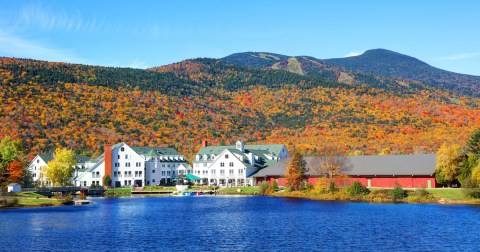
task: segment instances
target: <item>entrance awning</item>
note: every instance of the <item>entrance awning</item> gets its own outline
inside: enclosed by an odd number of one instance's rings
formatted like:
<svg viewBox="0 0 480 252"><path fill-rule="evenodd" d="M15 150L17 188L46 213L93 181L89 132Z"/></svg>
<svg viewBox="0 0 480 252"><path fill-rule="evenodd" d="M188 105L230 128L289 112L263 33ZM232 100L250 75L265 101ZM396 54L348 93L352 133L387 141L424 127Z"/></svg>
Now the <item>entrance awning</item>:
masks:
<svg viewBox="0 0 480 252"><path fill-rule="evenodd" d="M187 173L186 176L188 180L199 181L203 179L199 177L189 173Z"/></svg>

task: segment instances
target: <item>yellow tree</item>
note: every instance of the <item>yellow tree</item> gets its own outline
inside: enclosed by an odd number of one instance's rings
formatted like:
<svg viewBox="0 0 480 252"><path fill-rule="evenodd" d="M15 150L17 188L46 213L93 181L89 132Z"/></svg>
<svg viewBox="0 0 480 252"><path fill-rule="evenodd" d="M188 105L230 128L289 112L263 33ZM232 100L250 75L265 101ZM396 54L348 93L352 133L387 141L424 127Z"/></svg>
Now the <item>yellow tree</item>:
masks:
<svg viewBox="0 0 480 252"><path fill-rule="evenodd" d="M437 152L436 165L435 171L436 173L436 179L438 183L443 184L447 183L450 187L451 182L457 178L458 171L462 160L462 147L458 145L454 144L450 145L444 142Z"/></svg>
<svg viewBox="0 0 480 252"><path fill-rule="evenodd" d="M477 183L475 184L480 184L480 164L479 164L472 170L471 179Z"/></svg>
<svg viewBox="0 0 480 252"><path fill-rule="evenodd" d="M298 189L300 187L305 171L306 163L304 159L303 160L303 156L300 152L296 151L290 161L287 167L285 175L286 186L294 190Z"/></svg>
<svg viewBox="0 0 480 252"><path fill-rule="evenodd" d="M52 160L48 162L46 169L46 178L51 181L54 186L61 186L68 185L72 175L74 171L74 166L76 163L76 158L74 152L68 149L61 148L55 150L54 157Z"/></svg>

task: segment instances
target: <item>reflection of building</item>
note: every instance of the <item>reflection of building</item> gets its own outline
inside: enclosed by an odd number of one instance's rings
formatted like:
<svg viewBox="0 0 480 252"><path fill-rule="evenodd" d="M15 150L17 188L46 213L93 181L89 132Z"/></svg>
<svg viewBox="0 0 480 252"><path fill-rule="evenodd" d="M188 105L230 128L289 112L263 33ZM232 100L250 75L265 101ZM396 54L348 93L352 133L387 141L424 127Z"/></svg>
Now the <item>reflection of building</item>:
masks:
<svg viewBox="0 0 480 252"><path fill-rule="evenodd" d="M85 170L77 175L74 179L75 185L84 186L98 186L103 185L103 179L106 175L110 176L112 182L111 187L128 187L135 186L140 187L154 185L163 185L170 184L175 177L179 174L191 172L191 168L183 156L178 154L176 150L172 148L142 147L132 147L122 142L114 145L105 145L105 152L98 158L87 162L87 166Z"/></svg>
<svg viewBox="0 0 480 252"><path fill-rule="evenodd" d="M203 178L203 183L211 185L232 186L238 186L253 185L255 182L252 175L261 170L264 169L280 160L288 157L288 152L284 144L253 145L247 145L242 141L237 141L236 145L228 146L207 146L207 142L205 141L192 162L193 166L194 175Z"/></svg>
<svg viewBox="0 0 480 252"><path fill-rule="evenodd" d="M437 186L435 178L436 155L432 154L419 154L415 155L400 155L378 156L347 156L349 169L343 172L349 177L334 179L336 186L341 187L347 186L356 181L358 181L367 187L375 187L394 188L397 182L401 187L408 188L434 188ZM272 182L276 179L280 186L284 186L285 182L284 178L285 170L289 160L284 160L264 169L253 175L258 183L265 180ZM319 163L314 161L314 157L305 157L307 171L305 175L305 181L315 185L322 175L315 171L320 169L313 169L309 166L316 165Z"/></svg>

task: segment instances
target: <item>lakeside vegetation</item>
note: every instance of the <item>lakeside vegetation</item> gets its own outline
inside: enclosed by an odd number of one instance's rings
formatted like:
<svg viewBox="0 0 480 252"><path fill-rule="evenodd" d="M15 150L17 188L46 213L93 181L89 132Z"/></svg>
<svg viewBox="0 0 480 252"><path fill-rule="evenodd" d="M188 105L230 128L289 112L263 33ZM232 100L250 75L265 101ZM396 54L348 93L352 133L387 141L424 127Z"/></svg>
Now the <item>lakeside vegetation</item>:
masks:
<svg viewBox="0 0 480 252"><path fill-rule="evenodd" d="M0 196L0 208L8 208L31 207L56 206L65 205L69 205L73 204L73 197L70 195L57 195L54 197L49 197L33 192L21 192L17 193L3 193Z"/></svg>

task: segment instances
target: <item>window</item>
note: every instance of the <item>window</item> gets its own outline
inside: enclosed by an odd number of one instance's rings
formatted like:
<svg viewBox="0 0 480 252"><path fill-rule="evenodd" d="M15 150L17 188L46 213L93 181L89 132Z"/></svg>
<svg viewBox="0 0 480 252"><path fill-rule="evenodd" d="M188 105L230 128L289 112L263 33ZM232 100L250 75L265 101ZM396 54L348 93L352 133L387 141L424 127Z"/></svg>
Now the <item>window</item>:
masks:
<svg viewBox="0 0 480 252"><path fill-rule="evenodd" d="M142 176L142 171L139 171L139 176Z"/></svg>
<svg viewBox="0 0 480 252"><path fill-rule="evenodd" d="M234 174L234 169L229 169L229 173L230 175Z"/></svg>
<svg viewBox="0 0 480 252"><path fill-rule="evenodd" d="M40 160L37 159L37 163L39 163Z"/></svg>
<svg viewBox="0 0 480 252"><path fill-rule="evenodd" d="M117 159L120 159L120 155L119 156L118 154Z"/></svg>
<svg viewBox="0 0 480 252"><path fill-rule="evenodd" d="M155 179L152 179L152 183L155 183Z"/></svg>
<svg viewBox="0 0 480 252"><path fill-rule="evenodd" d="M135 177L138 177L138 171L135 171Z"/></svg>
<svg viewBox="0 0 480 252"><path fill-rule="evenodd" d="M162 171L161 174L162 175L164 176L165 175L165 171Z"/></svg>
<svg viewBox="0 0 480 252"><path fill-rule="evenodd" d="M216 170L212 169L214 170L211 170L211 174L213 175L216 174Z"/></svg>
<svg viewBox="0 0 480 252"><path fill-rule="evenodd" d="M121 151L123 152L124 151L124 147L121 147Z"/></svg>
<svg viewBox="0 0 480 252"><path fill-rule="evenodd" d="M238 174L243 174L243 169L238 169Z"/></svg>
<svg viewBox="0 0 480 252"><path fill-rule="evenodd" d="M172 175L175 176L175 171L172 171Z"/></svg>
<svg viewBox="0 0 480 252"><path fill-rule="evenodd" d="M222 161L220 164L220 167L224 167L225 165L224 161L223 163Z"/></svg>
<svg viewBox="0 0 480 252"><path fill-rule="evenodd" d="M117 171L114 171L114 172L113 176L116 177L117 177Z"/></svg>
<svg viewBox="0 0 480 252"><path fill-rule="evenodd" d="M220 172L221 175L224 175L225 174L225 170L221 169Z"/></svg>
<svg viewBox="0 0 480 252"><path fill-rule="evenodd" d="M128 155L126 153L125 158L126 159L128 159Z"/></svg>
<svg viewBox="0 0 480 252"><path fill-rule="evenodd" d="M125 167L130 167L130 163L128 161L126 164L125 162Z"/></svg>
<svg viewBox="0 0 480 252"><path fill-rule="evenodd" d="M136 162L136 167L141 167L141 162Z"/></svg>
<svg viewBox="0 0 480 252"><path fill-rule="evenodd" d="M170 164L168 164L167 167L170 167Z"/></svg>
<svg viewBox="0 0 480 252"><path fill-rule="evenodd" d="M229 155L227 154L225 154L225 159L228 159L229 157Z"/></svg>
<svg viewBox="0 0 480 252"><path fill-rule="evenodd" d="M205 163L204 162L203 167L207 167L207 163Z"/></svg>
<svg viewBox="0 0 480 252"><path fill-rule="evenodd" d="M152 173L155 173L155 170L152 170Z"/></svg>
<svg viewBox="0 0 480 252"><path fill-rule="evenodd" d="M170 175L171 173L171 171L167 171L167 175Z"/></svg>
<svg viewBox="0 0 480 252"><path fill-rule="evenodd" d="M172 164L172 167L175 167L175 164Z"/></svg>
<svg viewBox="0 0 480 252"><path fill-rule="evenodd" d="M233 161L232 163L231 161L229 164L229 167L233 167L234 165Z"/></svg>
<svg viewBox="0 0 480 252"><path fill-rule="evenodd" d="M133 176L132 175L132 172L130 171L128 171L129 177Z"/></svg>
<svg viewBox="0 0 480 252"><path fill-rule="evenodd" d="M165 164L162 164L162 167L165 167Z"/></svg>
<svg viewBox="0 0 480 252"><path fill-rule="evenodd" d="M199 167L199 163L195 163L195 167Z"/></svg>
<svg viewBox="0 0 480 252"><path fill-rule="evenodd" d="M128 176L128 172L126 170L124 173L125 178L126 177Z"/></svg>

